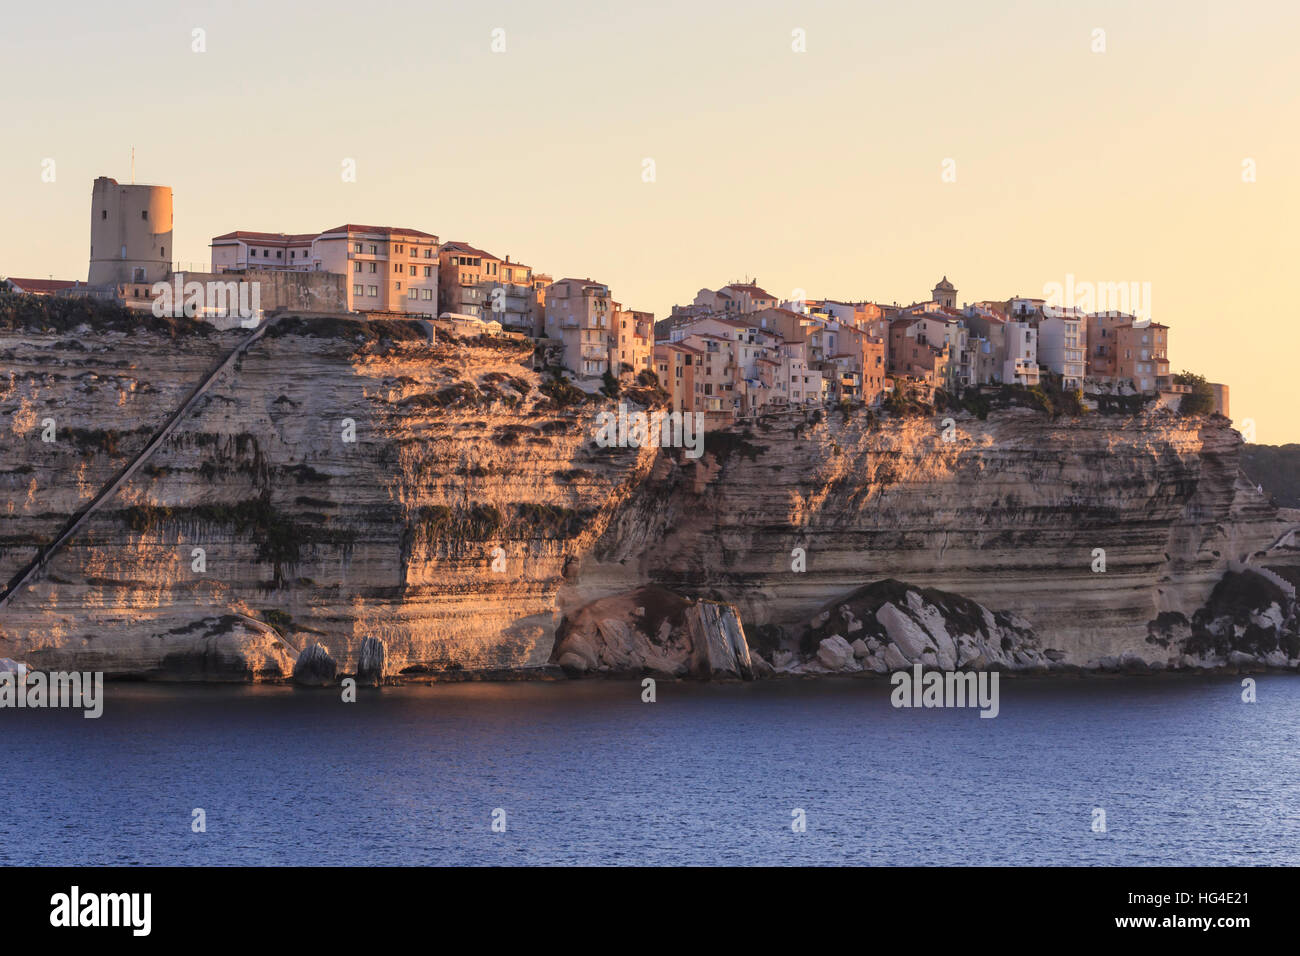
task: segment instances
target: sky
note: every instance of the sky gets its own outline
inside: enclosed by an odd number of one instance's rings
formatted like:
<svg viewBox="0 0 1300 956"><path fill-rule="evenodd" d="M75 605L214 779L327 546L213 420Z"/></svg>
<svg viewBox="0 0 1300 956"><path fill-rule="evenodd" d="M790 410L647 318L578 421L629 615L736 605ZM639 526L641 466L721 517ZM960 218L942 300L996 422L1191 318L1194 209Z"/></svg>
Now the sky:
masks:
<svg viewBox="0 0 1300 956"><path fill-rule="evenodd" d="M867 5L860 0L624 3L532 0L528 2L118 2L24 4L9 10L0 44L0 80L8 96L0 164L0 275L85 279L88 265L91 181L102 174L128 183L135 148L135 180L174 188L176 258L189 268L207 267L211 237L236 229L311 233L347 222L410 227L468 242L554 275L602 280L623 305L664 315L703 288L751 277L776 296L913 303L946 274L962 302L1043 294L1053 283L1136 284L1149 289L1150 316L1170 326L1170 364L1230 385L1231 417L1262 443L1300 442L1294 369L1300 348L1295 291L1300 203L1300 5L1288 0L1098 2L942 0Z"/></svg>

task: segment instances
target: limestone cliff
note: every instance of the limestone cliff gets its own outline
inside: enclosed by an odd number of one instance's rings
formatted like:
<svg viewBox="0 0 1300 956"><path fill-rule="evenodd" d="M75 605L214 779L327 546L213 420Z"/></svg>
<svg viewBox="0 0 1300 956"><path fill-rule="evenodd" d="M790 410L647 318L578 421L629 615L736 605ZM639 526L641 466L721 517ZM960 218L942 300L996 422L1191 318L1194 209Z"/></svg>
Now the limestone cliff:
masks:
<svg viewBox="0 0 1300 956"><path fill-rule="evenodd" d="M593 601L623 602L641 587L675 595L685 609L678 646L687 672L740 673L749 660L738 644L796 648L810 617L866 584L888 578L954 593L1019 618L1067 662L1084 665L1110 655L1161 656L1147 624L1165 613L1194 617L1229 567L1272 544L1287 526L1236 469L1240 439L1223 419L1087 417L1055 420L1024 411L957 419L946 442L940 418L873 421L862 412L790 414L707 435L706 454L694 462L677 451L597 446L595 415L614 404L542 382L527 343L499 339L453 340L415 324L289 319L284 319L213 380L175 430L0 610L0 654L42 668L103 670L114 676L242 680L286 677L307 645L322 646L344 672L354 672L366 638L383 641L383 673L411 678L530 672L558 659L556 634L599 633ZM180 322L57 327L11 322L0 327L0 582L8 581L122 469L242 335ZM793 550L803 548L806 570L792 570ZM611 661L634 659L604 640ZM1098 548L1105 550L1105 572L1092 571Z"/></svg>
<svg viewBox="0 0 1300 956"><path fill-rule="evenodd" d="M708 453L697 464L663 455L638 498L620 512L559 597L563 606L646 581L690 595L714 597L737 604L750 635L769 627L788 634L814 610L868 582L890 577L959 594L1025 619L1073 664L1127 652L1148 653L1147 622L1168 611L1191 612L1202 603L1233 560L1244 560L1276 539L1287 524L1239 472L1236 458L1242 440L1225 419L1184 419L1163 412L1131 418L1095 415L1054 421L1039 413L1010 411L983 420L957 415L945 441L942 416L871 422L863 412L834 412L812 424L802 416L778 416L730 433L709 435ZM795 571L799 548L807 570Z"/></svg>

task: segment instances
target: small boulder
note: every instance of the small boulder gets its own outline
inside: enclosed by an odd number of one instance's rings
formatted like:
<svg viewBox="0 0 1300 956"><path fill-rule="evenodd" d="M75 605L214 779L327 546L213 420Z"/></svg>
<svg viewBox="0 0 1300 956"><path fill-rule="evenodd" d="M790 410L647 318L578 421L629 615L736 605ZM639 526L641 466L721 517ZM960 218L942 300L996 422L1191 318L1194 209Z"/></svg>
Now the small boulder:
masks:
<svg viewBox="0 0 1300 956"><path fill-rule="evenodd" d="M1232 650L1228 656L1227 662L1229 666L1238 667L1254 667L1258 666L1258 662L1254 656L1237 650Z"/></svg>
<svg viewBox="0 0 1300 956"><path fill-rule="evenodd" d="M560 656L557 662L560 667L567 673L578 675L585 673L589 668L589 663L585 658L571 651L565 653Z"/></svg>
<svg viewBox="0 0 1300 956"><path fill-rule="evenodd" d="M820 642L817 654L817 661L823 666L830 670L836 671L848 669L854 662L854 654L852 646L839 635L833 635Z"/></svg>
<svg viewBox="0 0 1300 956"><path fill-rule="evenodd" d="M907 670L911 664L895 644L891 643L885 647L884 656L884 662L888 670L894 671L901 670Z"/></svg>

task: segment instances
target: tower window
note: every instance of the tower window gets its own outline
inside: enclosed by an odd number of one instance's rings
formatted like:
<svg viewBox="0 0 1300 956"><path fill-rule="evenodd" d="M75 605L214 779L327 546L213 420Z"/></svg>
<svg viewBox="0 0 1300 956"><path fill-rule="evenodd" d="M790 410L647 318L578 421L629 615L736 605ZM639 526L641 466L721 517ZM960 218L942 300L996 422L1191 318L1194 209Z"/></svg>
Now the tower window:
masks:
<svg viewBox="0 0 1300 956"><path fill-rule="evenodd" d="M148 216L147 210L142 210L141 213L142 220L146 220L147 222Z"/></svg>
<svg viewBox="0 0 1300 956"><path fill-rule="evenodd" d="M102 220L106 220L108 216L107 210L101 210L101 218Z"/></svg>

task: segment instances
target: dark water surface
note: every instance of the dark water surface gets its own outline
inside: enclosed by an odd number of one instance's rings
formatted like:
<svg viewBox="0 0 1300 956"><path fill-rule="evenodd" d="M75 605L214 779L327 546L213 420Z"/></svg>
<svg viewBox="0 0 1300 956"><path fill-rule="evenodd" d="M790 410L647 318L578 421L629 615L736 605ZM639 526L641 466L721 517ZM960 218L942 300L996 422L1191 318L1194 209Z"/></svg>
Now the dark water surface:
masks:
<svg viewBox="0 0 1300 956"><path fill-rule="evenodd" d="M250 686L108 685L104 717L86 721L78 711L0 711L0 864L417 864L607 863L618 864L1296 864L1300 853L1300 679L1262 675L1256 705L1242 703L1239 678L1002 680L1000 717L981 720L975 710L895 710L884 681L843 680L720 685L659 683L657 703L644 704L636 682L457 684L360 691L357 704L342 704L338 692ZM205 809L207 832L191 833L192 809ZM807 832L791 832L792 809L806 810ZM491 831L493 809L506 810L507 833ZM1092 832L1093 808L1106 811L1107 833Z"/></svg>

